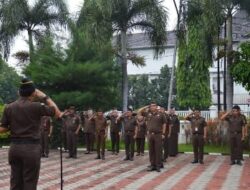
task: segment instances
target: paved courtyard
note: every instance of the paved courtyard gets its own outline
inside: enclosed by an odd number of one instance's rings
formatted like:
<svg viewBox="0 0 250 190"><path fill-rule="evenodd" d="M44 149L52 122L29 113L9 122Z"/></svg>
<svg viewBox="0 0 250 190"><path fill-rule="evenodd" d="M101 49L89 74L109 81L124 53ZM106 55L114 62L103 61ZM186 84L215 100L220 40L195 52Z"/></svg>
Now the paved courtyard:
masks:
<svg viewBox="0 0 250 190"><path fill-rule="evenodd" d="M144 156L136 157L134 161L123 161L124 152L121 152L118 156L112 155L108 151L106 154L106 160L95 160L95 154L86 155L80 150L77 159L65 159L66 153L63 154L64 184L64 189L67 190L75 189L80 190L94 189L103 190L113 190L120 189L135 190L133 189L150 190L154 189L161 190L165 190L169 189L178 190L190 189L197 190L201 189L226 190L233 190L240 189L245 190L250 189L250 158L246 158L242 166L235 165L229 166L229 156L221 156L205 155L205 165L196 165L190 164L193 158L192 154L179 154L176 158L170 157L164 167L160 173L154 172L147 172L146 170L148 163L148 153ZM50 158L42 158L41 171L39 181L38 190L53 190L60 189L60 172L59 151L51 151ZM7 162L8 149L0 149L0 189L5 190L9 189L9 182L10 168Z"/></svg>

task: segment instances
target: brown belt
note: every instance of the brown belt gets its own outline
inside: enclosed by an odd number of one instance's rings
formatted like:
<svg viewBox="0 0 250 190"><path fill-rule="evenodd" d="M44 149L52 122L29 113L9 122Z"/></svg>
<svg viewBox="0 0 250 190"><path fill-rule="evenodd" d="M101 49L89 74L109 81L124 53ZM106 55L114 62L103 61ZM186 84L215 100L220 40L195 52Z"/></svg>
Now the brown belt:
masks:
<svg viewBox="0 0 250 190"><path fill-rule="evenodd" d="M125 131L125 133L134 133L134 131Z"/></svg>
<svg viewBox="0 0 250 190"><path fill-rule="evenodd" d="M150 132L148 133L154 135L158 134L162 134L162 132Z"/></svg>
<svg viewBox="0 0 250 190"><path fill-rule="evenodd" d="M232 134L241 134L243 132L229 132Z"/></svg>
<svg viewBox="0 0 250 190"><path fill-rule="evenodd" d="M22 139L21 138L19 139L11 139L11 143L16 144L40 144L40 139L24 139L26 138Z"/></svg>

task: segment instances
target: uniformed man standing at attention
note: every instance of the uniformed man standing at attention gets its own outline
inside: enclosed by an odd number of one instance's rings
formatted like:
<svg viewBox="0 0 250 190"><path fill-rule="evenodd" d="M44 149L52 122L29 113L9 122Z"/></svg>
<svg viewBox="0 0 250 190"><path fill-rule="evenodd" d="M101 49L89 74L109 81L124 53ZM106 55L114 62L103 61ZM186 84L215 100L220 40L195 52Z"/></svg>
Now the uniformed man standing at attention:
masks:
<svg viewBox="0 0 250 190"><path fill-rule="evenodd" d="M193 145L194 159L192 162L194 164L199 162L200 164L204 164L203 160L204 150L204 143L207 136L207 124L205 120L205 118L201 117L201 115L200 110L196 109L195 108L194 112L185 117L185 119L190 121L191 123L192 137L193 141Z"/></svg>
<svg viewBox="0 0 250 190"><path fill-rule="evenodd" d="M178 137L180 130L180 122L177 115L176 116L174 108L171 108L169 111L168 117L169 117L171 127L171 131L169 137L169 156L176 156L178 153Z"/></svg>
<svg viewBox="0 0 250 190"><path fill-rule="evenodd" d="M116 122L116 121L118 117L118 112L115 108L106 118L108 119L106 120L110 120L110 135L111 139L112 153L113 154L117 155L119 152L120 139L121 133L121 124Z"/></svg>
<svg viewBox="0 0 250 190"><path fill-rule="evenodd" d="M83 121L82 121L84 132L85 138L86 150L85 154L90 154L93 150L95 135L95 124L93 120L90 119L92 118L94 113L93 114L93 110L89 109L85 115L83 117Z"/></svg>
<svg viewBox="0 0 250 190"><path fill-rule="evenodd" d="M105 160L105 143L107 135L108 130L107 125L107 121L105 117L104 119L104 115L102 110L98 110L96 116L91 119L92 120L93 120L95 124L96 136L96 143L97 155L96 159L100 159Z"/></svg>
<svg viewBox="0 0 250 190"><path fill-rule="evenodd" d="M42 150L41 152L41 156L44 157L48 158L49 152L49 140L51 136L53 129L52 122L51 118L47 116L43 116L41 120L41 146Z"/></svg>
<svg viewBox="0 0 250 190"><path fill-rule="evenodd" d="M168 115L165 110L165 108L161 107L159 111L163 114L165 115L166 119L166 129L164 135L163 133L164 137L162 144L163 144L162 147L163 150L162 159L163 162L167 162L167 159L169 155L169 138L171 133L171 129L170 120ZM163 167L163 164L162 165Z"/></svg>
<svg viewBox="0 0 250 190"><path fill-rule="evenodd" d="M231 165L238 164L238 165L242 165L241 161L242 157L242 142L244 139L246 134L246 129L245 129L247 124L246 117L242 114L240 112L240 107L237 105L235 105L230 112L225 113L221 118L222 120L226 120L228 122L229 130L230 145L231 155Z"/></svg>
<svg viewBox="0 0 250 190"><path fill-rule="evenodd" d="M3 114L1 121L0 132L5 132L10 131L10 138L11 142L9 150L9 163L11 167L10 184L10 190L36 190L38 180L39 176L40 164L41 153L40 136L41 138L40 130L41 116L50 116L61 117L61 113L54 102L45 94L39 90L35 88L33 82L26 79L23 79L20 86L19 91L20 98L14 102L5 106ZM39 99L46 103L33 102L34 99Z"/></svg>
<svg viewBox="0 0 250 190"><path fill-rule="evenodd" d="M146 118L148 130L148 137L149 149L150 167L147 171L152 171L157 170L155 171L160 172L160 168L162 167L162 139L164 139L165 138L164 133L165 135L166 125L166 118L164 114L159 112L160 111L156 108L158 107L156 103L152 102L150 105L140 109L137 114L141 114L145 116ZM146 109L149 107L149 110Z"/></svg>
<svg viewBox="0 0 250 190"><path fill-rule="evenodd" d="M66 114L65 123L67 130L67 144L69 152L69 155L65 158L72 158L76 159L77 157L77 149L78 135L80 128L81 122L80 117L76 114L74 106L70 106L69 110L68 108L68 113Z"/></svg>
<svg viewBox="0 0 250 190"><path fill-rule="evenodd" d="M147 127L146 122L144 117L140 115L138 115L137 118L136 136L136 140L137 152L136 156L144 156L145 140L145 139L147 132Z"/></svg>
<svg viewBox="0 0 250 190"><path fill-rule="evenodd" d="M128 160L132 161L134 160L134 156L135 140L136 136L135 132L137 124L136 119L133 115L132 110L130 109L121 116L117 119L117 122L123 122L124 130L124 134L125 148L126 156L124 159L124 161Z"/></svg>

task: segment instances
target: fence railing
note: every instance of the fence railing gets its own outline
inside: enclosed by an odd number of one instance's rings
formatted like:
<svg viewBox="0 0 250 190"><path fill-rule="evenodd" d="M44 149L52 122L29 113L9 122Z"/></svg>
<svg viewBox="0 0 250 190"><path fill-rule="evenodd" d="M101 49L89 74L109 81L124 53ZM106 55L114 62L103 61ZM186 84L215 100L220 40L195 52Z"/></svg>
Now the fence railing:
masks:
<svg viewBox="0 0 250 190"><path fill-rule="evenodd" d="M201 111L201 116L205 118L206 120L213 119L216 117L217 117L217 113L215 112L214 114L214 110L210 110L212 111ZM190 113L192 112L189 111L176 111L176 114L180 117L185 117ZM250 111L242 111L241 113L243 114L248 118L250 118Z"/></svg>
<svg viewBox="0 0 250 190"><path fill-rule="evenodd" d="M205 118L207 120L211 119L210 115L210 111L201 111L201 116ZM181 117L186 117L189 113L190 115L190 111L176 111L176 114Z"/></svg>

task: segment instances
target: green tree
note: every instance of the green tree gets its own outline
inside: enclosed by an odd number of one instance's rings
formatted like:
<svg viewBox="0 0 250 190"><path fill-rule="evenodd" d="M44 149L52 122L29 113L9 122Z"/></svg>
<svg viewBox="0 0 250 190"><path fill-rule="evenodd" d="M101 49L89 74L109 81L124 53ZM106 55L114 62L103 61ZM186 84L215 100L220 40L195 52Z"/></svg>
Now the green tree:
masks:
<svg viewBox="0 0 250 190"><path fill-rule="evenodd" d="M226 44L227 47L225 55L227 56L227 64L228 72L226 72L227 105L227 109L231 109L233 102L233 79L230 72L230 68L232 64L233 58L233 45L232 30L233 14L240 9L243 9L250 12L250 7L249 0L190 0L188 4L187 12L183 12L184 21L181 28L183 29L179 32L180 46L182 49L179 50L179 63L178 67L179 69L177 78L178 90L178 94L179 100L181 104L189 104L185 99L184 93L189 93L196 92L196 90L192 90L191 92L185 92L185 88L190 89L190 83L183 81L189 81L194 78L186 76L185 69L189 69L190 65L190 61L194 58L189 56L189 46L186 42L190 42L189 38L185 38L190 35L193 35L193 31L196 29L201 34L192 40L204 45L202 46L198 45L193 46L194 50L201 51L205 50L206 54L202 55L209 55L209 59L212 57L211 54L216 43L211 43L213 38L217 35L217 30L226 19L226 29L227 33ZM188 30L185 35L182 34L186 27ZM203 70L207 73L207 68ZM203 76L203 71L200 72ZM201 42L208 42L205 44Z"/></svg>
<svg viewBox="0 0 250 190"><path fill-rule="evenodd" d="M18 83L19 85L20 78L14 69L8 66L4 61L0 59L0 93L1 91L0 98L0 103L8 103L13 101L17 98L18 94Z"/></svg>
<svg viewBox="0 0 250 190"><path fill-rule="evenodd" d="M177 76L177 98L178 104L182 107L191 107L206 108L210 106L211 102L211 94L209 84L209 68L212 64L213 60L212 61L213 41L214 37L218 32L218 26L221 21L220 19L221 17L220 9L217 5L214 0L190 0L187 5L188 6L185 18L182 22L180 27L182 30L178 32L179 44ZM216 19L213 17L216 16ZM188 28L188 31L185 29ZM210 24L206 23L210 22Z"/></svg>
<svg viewBox="0 0 250 190"><path fill-rule="evenodd" d="M122 85L123 89L122 91L123 111L127 110L128 102L128 84L127 67L128 51L129 47L127 45L127 34L131 32L136 29L139 29L146 32L151 40L152 44L156 51L156 55L163 52L162 46L166 41L166 29L167 13L165 9L161 4L161 1L157 0L108 0L89 0L85 2L85 8L82 9L82 18L78 19L82 22L90 20L92 24L90 28L91 33L97 35L95 36L107 37L111 38L113 33L120 35L118 45L119 53L118 53L121 58L122 72Z"/></svg>
<svg viewBox="0 0 250 190"><path fill-rule="evenodd" d="M66 52L62 52L62 48L54 46L52 38L46 38L40 42L40 45L38 49L35 53L35 60L26 68L25 73L26 75L31 77L39 88L43 89L51 96L52 96L61 108L65 108L71 105L75 105L79 109L87 109L87 107L108 109L111 105L116 106L116 73L116 69L113 60L113 56L110 45L106 45L105 47L96 47L87 40L84 35L80 35L77 41L73 41L69 48Z"/></svg>
<svg viewBox="0 0 250 190"><path fill-rule="evenodd" d="M167 107L168 101L168 91L170 83L170 70L166 64L165 66L161 68L161 70L160 74L157 78L149 79L148 75L130 76L129 77L129 104L133 106L135 108L139 108L143 106L148 105L151 101L155 101L160 105L166 107ZM172 93L176 94L176 88L174 88Z"/></svg>
<svg viewBox="0 0 250 190"><path fill-rule="evenodd" d="M13 39L21 33L19 32L26 31L28 34L28 41L29 47L30 59L32 59L32 54L34 50L33 38L41 36L43 31L50 29L53 25L58 24L65 24L67 20L66 19L67 14L68 16L68 11L66 6L63 0L40 0L34 1L34 5L30 6L31 1L27 0L8 0L4 1L1 1L0 14L0 40L3 45L4 51L4 56L6 59L9 54L11 43L15 40Z"/></svg>
<svg viewBox="0 0 250 190"><path fill-rule="evenodd" d="M235 57L234 63L231 68L231 73L235 81L242 84L249 92L250 90L250 42L245 42L240 45L240 49L238 53L236 55L236 59Z"/></svg>
<svg viewBox="0 0 250 190"><path fill-rule="evenodd" d="M228 70L226 73L226 86L227 102L226 102L228 110L232 108L233 104L233 97L234 91L233 86L233 78L230 72L231 69L229 68L232 66L233 60L232 54L233 50L233 25L232 27L233 21L233 15L235 11L236 10L243 9L250 13L250 4L248 0L222 0L221 3L221 10L224 14L224 17L226 21L227 39L226 37L227 45L226 53L227 59L227 66Z"/></svg>

